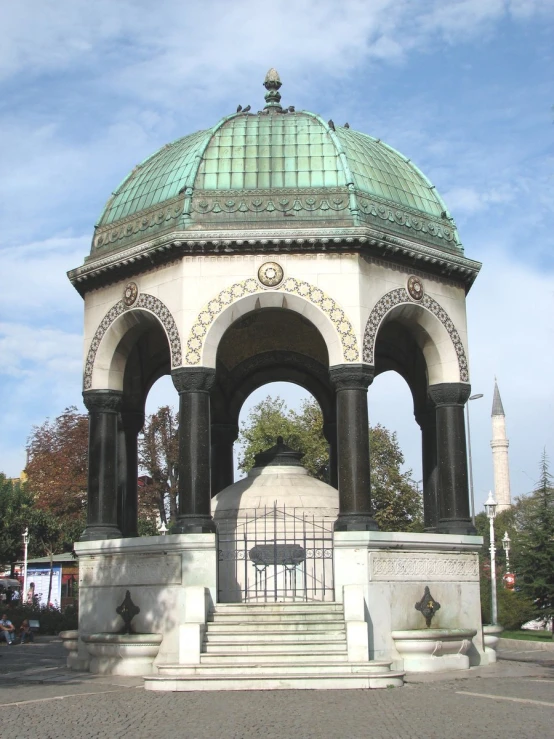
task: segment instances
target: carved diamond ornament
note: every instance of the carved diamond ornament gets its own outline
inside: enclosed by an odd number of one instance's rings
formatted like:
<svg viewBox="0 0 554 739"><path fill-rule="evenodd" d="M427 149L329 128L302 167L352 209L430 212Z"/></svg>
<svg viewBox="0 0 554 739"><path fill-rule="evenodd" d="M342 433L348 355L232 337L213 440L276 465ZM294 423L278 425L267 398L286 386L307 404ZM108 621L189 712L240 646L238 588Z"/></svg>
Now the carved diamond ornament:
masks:
<svg viewBox="0 0 554 739"><path fill-rule="evenodd" d="M273 287L281 283L283 279L284 273L282 268L277 262L268 262L261 265L258 271L258 279L265 287Z"/></svg>
<svg viewBox="0 0 554 739"><path fill-rule="evenodd" d="M126 285L124 292L124 296L123 299L126 306L130 306L134 304L138 295L138 287L136 283L131 282Z"/></svg>
<svg viewBox="0 0 554 739"><path fill-rule="evenodd" d="M422 281L418 277L414 276L409 276L407 283L407 289L410 296L413 300L420 301L423 297L424 293Z"/></svg>

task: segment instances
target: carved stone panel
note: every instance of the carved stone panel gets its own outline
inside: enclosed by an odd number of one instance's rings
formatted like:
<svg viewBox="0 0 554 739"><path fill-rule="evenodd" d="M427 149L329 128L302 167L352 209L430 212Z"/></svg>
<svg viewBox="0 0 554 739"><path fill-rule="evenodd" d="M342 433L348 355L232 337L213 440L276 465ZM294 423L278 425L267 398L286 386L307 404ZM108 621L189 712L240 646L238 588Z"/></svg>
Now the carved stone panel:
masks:
<svg viewBox="0 0 554 739"><path fill-rule="evenodd" d="M79 587L139 586L177 584L181 584L181 558L177 555L135 555L129 557L117 556L103 556L95 560L85 560L80 562L79 571Z"/></svg>
<svg viewBox="0 0 554 739"><path fill-rule="evenodd" d="M477 581L479 577L478 559L476 554L471 553L458 555L450 554L440 554L410 553L405 555L394 553L375 553L370 555L371 565L371 579L375 581L396 581L415 582L419 581L462 582Z"/></svg>

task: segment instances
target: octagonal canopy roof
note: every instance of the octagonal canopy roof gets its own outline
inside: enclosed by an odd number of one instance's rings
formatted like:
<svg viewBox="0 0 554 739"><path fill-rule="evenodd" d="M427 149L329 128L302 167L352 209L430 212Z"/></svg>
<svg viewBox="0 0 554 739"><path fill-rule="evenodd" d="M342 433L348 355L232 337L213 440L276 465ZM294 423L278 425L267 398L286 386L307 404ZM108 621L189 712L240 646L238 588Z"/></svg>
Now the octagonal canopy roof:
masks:
<svg viewBox="0 0 554 739"><path fill-rule="evenodd" d="M174 232L220 232L223 238L249 238L254 231L273 229L309 229L313 238L314 229L333 229L347 236L348 229L366 226L459 255L463 253L453 221L436 189L410 160L380 140L350 128L325 121L317 114L280 106L280 79L275 70L270 70L264 83L266 106L255 114L248 107L224 118L211 128L191 134L165 146L134 168L112 195L96 227L91 256L95 257Z"/></svg>
<svg viewBox="0 0 554 739"><path fill-rule="evenodd" d="M335 132L317 115L301 110L291 114L265 116L241 113L223 119L211 129L194 133L165 146L142 163L127 177L109 202L100 220L100 225L109 224L169 200L188 188L207 190L245 190L295 188L330 188L345 187L351 183L361 192L438 218L446 209L445 204L427 178L407 159L386 144L368 135L340 126L335 126Z"/></svg>

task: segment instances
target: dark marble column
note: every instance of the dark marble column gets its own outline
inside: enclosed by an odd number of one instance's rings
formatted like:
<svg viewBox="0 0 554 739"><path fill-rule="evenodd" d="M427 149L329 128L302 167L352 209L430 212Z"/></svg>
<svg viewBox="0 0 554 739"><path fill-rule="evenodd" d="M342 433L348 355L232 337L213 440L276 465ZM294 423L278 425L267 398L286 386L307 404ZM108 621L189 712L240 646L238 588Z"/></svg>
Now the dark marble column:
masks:
<svg viewBox="0 0 554 739"><path fill-rule="evenodd" d="M80 540L98 540L121 537L121 532L118 526L118 457L117 452L119 412L122 404L122 393L114 390L91 390L83 393L84 403L89 412L89 440L87 525Z"/></svg>
<svg viewBox="0 0 554 739"><path fill-rule="evenodd" d="M330 375L336 391L338 461L339 516L335 524L335 531L377 530L377 525L371 515L369 446L367 389L373 378L373 368L366 365L339 365L330 368Z"/></svg>
<svg viewBox="0 0 554 739"><path fill-rule="evenodd" d="M121 411L118 432L118 480L119 496L118 525L124 537L138 537L138 492L137 488L138 468L138 434L144 426L144 412Z"/></svg>
<svg viewBox="0 0 554 739"><path fill-rule="evenodd" d="M217 532L211 513L210 452L210 391L215 381L215 369L200 367L198 368L179 368L172 371L172 378L175 386L179 393L179 500L176 533L206 533Z"/></svg>
<svg viewBox="0 0 554 739"><path fill-rule="evenodd" d="M471 521L469 499L467 463L464 406L470 394L470 385L463 383L443 383L429 386L429 395L436 407L437 463L437 478L439 513L439 520L436 533L467 534L475 534L476 530Z"/></svg>
<svg viewBox="0 0 554 739"><path fill-rule="evenodd" d="M429 400L423 410L416 414L416 420L420 427L422 439L422 464L424 525L425 531L431 532L436 531L439 521L438 491L437 484L437 446L436 423L436 410L434 404Z"/></svg>
<svg viewBox="0 0 554 739"><path fill-rule="evenodd" d="M338 470L337 437L337 423L324 423L323 430L325 438L329 445L329 484L333 487L338 488Z"/></svg>
<svg viewBox="0 0 554 739"><path fill-rule="evenodd" d="M234 472L233 445L238 437L239 430L237 424L211 424L211 495L213 496L234 482Z"/></svg>

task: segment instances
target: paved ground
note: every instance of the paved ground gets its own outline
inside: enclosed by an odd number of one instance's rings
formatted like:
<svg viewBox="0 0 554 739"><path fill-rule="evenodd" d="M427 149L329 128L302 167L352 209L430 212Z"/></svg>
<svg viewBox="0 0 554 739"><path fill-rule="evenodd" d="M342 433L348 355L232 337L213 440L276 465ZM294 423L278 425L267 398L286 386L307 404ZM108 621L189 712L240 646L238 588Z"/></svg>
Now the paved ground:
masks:
<svg viewBox="0 0 554 739"><path fill-rule="evenodd" d="M554 737L554 656L533 650L533 656L503 653L504 659L496 665L453 675L413 676L402 689L363 691L302 691L187 693L156 693L144 691L139 678L94 677L85 673L71 673L64 668L65 657L60 641L41 639L34 645L0 646L0 736L15 739L322 739L532 739Z"/></svg>

